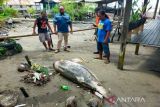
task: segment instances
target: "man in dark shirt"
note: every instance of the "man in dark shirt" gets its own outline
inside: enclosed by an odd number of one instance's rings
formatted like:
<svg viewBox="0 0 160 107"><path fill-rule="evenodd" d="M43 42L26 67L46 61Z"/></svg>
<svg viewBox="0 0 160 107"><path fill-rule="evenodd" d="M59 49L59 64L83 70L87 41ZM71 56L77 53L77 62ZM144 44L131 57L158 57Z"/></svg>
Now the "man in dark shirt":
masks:
<svg viewBox="0 0 160 107"><path fill-rule="evenodd" d="M38 29L38 33L40 42L42 42L46 50L53 50L51 47L51 39L48 33L48 27L50 30L52 34L53 32L49 23L48 20L47 16L45 11L42 11L41 13L41 17L37 18L35 21L33 28L33 34L36 34L35 29L37 25ZM48 48L46 42L45 41L49 42L48 43Z"/></svg>

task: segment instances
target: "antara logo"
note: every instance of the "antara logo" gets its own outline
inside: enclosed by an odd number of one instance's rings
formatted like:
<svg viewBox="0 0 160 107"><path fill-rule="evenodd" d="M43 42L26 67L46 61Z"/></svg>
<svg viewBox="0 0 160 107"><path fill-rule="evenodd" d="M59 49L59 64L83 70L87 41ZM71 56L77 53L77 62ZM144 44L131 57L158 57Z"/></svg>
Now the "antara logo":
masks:
<svg viewBox="0 0 160 107"><path fill-rule="evenodd" d="M119 102L127 102L125 103L129 102L142 103L146 102L144 98L142 97L118 97L116 101Z"/></svg>
<svg viewBox="0 0 160 107"><path fill-rule="evenodd" d="M130 102L139 103L145 103L145 101L146 103L145 98L141 97L121 97L111 96L109 97L105 100L109 101L107 102L113 105L119 102L122 103L132 103Z"/></svg>

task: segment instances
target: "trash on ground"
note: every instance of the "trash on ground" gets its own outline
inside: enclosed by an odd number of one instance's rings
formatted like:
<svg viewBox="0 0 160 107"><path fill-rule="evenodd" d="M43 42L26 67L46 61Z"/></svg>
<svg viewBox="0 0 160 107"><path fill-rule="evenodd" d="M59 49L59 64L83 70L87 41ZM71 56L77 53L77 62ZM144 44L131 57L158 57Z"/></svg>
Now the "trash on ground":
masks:
<svg viewBox="0 0 160 107"><path fill-rule="evenodd" d="M24 76L23 75L21 81L23 81L25 83L32 83L36 85L37 86L41 86L49 82L50 80L50 75L46 75L42 73L37 73L36 71L30 70L29 73Z"/></svg>
<svg viewBox="0 0 160 107"><path fill-rule="evenodd" d="M48 71L49 72L48 68L35 63L31 66L31 69L37 72L38 73L42 73L46 75L49 75Z"/></svg>
<svg viewBox="0 0 160 107"><path fill-rule="evenodd" d="M75 58L70 60L73 62L78 63L82 63L83 61L83 60L79 58Z"/></svg>
<svg viewBox="0 0 160 107"><path fill-rule="evenodd" d="M18 66L17 70L20 72L29 71L30 69L29 65L26 63L22 63Z"/></svg>
<svg viewBox="0 0 160 107"><path fill-rule="evenodd" d="M25 97L29 97L29 95L24 88L25 87L20 87L21 92L22 92Z"/></svg>
<svg viewBox="0 0 160 107"><path fill-rule="evenodd" d="M25 83L32 83L36 85L37 86L41 86L49 82L50 80L50 76L54 75L52 74L54 73L49 73L49 69L46 67L32 62L32 64L28 56L25 56L26 59L28 64L25 63L21 63L18 68L18 71L22 72L24 71L28 71L26 75L22 76L21 82L22 81Z"/></svg>
<svg viewBox="0 0 160 107"><path fill-rule="evenodd" d="M66 91L71 89L70 88L70 87L66 85L62 85L61 88L61 89Z"/></svg>
<svg viewBox="0 0 160 107"><path fill-rule="evenodd" d="M14 106L16 107L23 107L27 105L25 104L21 104L19 105Z"/></svg>
<svg viewBox="0 0 160 107"><path fill-rule="evenodd" d="M0 92L0 107L14 107L17 103L18 99L18 95L19 96L17 92L9 90L5 90L5 91Z"/></svg>
<svg viewBox="0 0 160 107"><path fill-rule="evenodd" d="M102 103L99 99L93 98L91 99L90 99L87 105L90 107L102 107L101 104Z"/></svg>
<svg viewBox="0 0 160 107"><path fill-rule="evenodd" d="M65 107L77 107L77 101L76 96L72 96L68 98L67 99L65 103Z"/></svg>

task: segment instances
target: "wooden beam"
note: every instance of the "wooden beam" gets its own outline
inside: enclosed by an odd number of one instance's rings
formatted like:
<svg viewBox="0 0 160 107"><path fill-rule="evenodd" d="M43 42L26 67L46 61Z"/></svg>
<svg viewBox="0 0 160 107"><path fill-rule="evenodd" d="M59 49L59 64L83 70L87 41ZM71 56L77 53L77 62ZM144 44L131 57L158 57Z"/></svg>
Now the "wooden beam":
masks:
<svg viewBox="0 0 160 107"><path fill-rule="evenodd" d="M155 19L157 12L159 1L160 0L157 0L157 2L155 7L154 16L153 14L153 19Z"/></svg>
<svg viewBox="0 0 160 107"><path fill-rule="evenodd" d="M126 48L127 37L129 24L130 15L132 6L132 0L126 0L125 13L124 12L123 26L122 34L121 39L121 43L119 56L118 65L118 69L123 70L124 61Z"/></svg>
<svg viewBox="0 0 160 107"><path fill-rule="evenodd" d="M22 35L18 36L8 36L0 37L0 40L2 40L10 38L18 38L25 37L38 36L38 34L34 35L30 34L26 35ZM92 28L90 28L77 30L73 31L74 32L78 32L90 30L96 29L96 27ZM51 33L54 34L56 33Z"/></svg>

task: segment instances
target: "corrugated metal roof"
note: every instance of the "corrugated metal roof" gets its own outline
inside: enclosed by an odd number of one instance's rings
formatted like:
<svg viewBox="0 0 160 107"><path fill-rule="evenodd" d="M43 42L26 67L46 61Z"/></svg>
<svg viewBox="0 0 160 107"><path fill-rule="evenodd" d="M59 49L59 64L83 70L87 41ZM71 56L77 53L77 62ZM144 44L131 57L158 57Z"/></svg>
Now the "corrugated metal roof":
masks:
<svg viewBox="0 0 160 107"><path fill-rule="evenodd" d="M9 5L34 5L36 3L34 2L39 2L41 0L10 0L6 3Z"/></svg>
<svg viewBox="0 0 160 107"><path fill-rule="evenodd" d="M6 3L9 5L35 5L35 2L40 2L42 0L10 0ZM55 2L57 2L55 3L62 1L60 0L53 0Z"/></svg>

